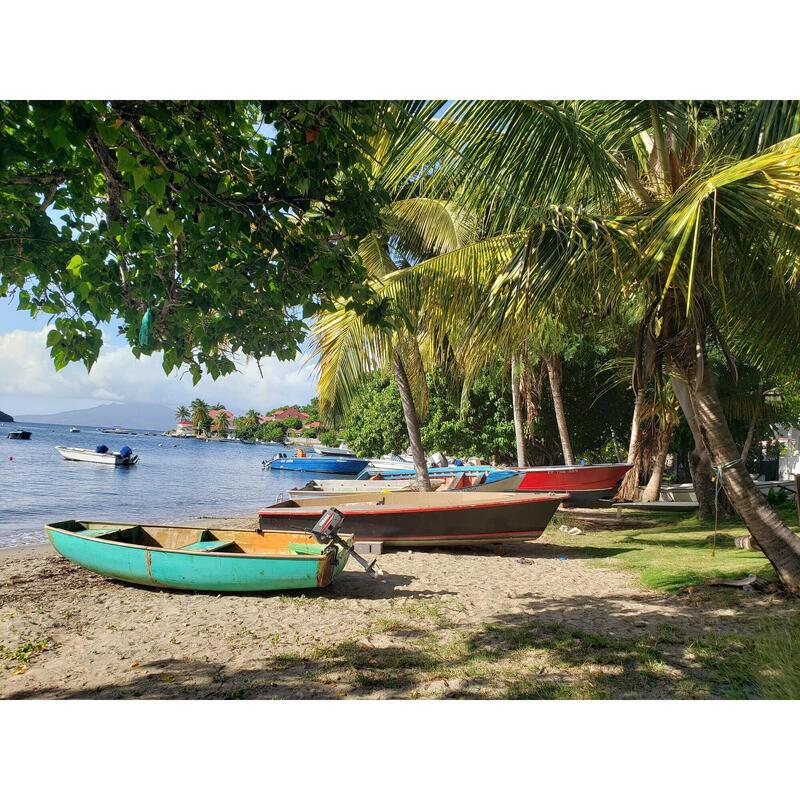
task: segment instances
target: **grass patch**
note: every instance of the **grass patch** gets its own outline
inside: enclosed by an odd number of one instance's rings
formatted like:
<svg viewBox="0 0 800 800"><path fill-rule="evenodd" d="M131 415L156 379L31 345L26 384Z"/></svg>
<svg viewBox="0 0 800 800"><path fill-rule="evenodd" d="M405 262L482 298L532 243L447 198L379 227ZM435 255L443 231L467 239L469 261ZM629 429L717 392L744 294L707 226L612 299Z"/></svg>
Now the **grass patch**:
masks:
<svg viewBox="0 0 800 800"><path fill-rule="evenodd" d="M28 670L32 658L41 653L51 648L53 644L51 640L47 639L39 639L25 642L13 650L0 643L0 658L4 661L11 662L6 667L10 669L15 668L15 674L21 674Z"/></svg>
<svg viewBox="0 0 800 800"><path fill-rule="evenodd" d="M644 514L648 521L659 519L661 526L627 530L590 532L585 537L571 537L556 530L548 530L545 541L560 545L599 566L611 566L636 573L644 586L661 591L674 592L714 577L735 579L755 574L769 581L777 580L774 571L764 555L757 551L738 550L734 546L734 538L749 533L740 522L727 522L720 525L716 538L716 549L713 544L713 523L701 523L695 515L665 515ZM784 520L791 525L793 516L787 513ZM796 517L792 528L797 532Z"/></svg>

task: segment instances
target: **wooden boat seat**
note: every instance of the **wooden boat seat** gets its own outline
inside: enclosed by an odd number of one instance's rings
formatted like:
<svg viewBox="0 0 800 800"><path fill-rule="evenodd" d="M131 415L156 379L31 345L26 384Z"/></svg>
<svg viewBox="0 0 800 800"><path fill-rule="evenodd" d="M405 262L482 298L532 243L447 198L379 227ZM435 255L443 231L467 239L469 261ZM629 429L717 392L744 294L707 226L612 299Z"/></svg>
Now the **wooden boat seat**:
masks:
<svg viewBox="0 0 800 800"><path fill-rule="evenodd" d="M233 544L233 540L201 540L179 548L181 550L204 551L208 552L222 549Z"/></svg>
<svg viewBox="0 0 800 800"><path fill-rule="evenodd" d="M104 528L86 529L79 531L80 535L95 537L93 538L103 537L122 532L124 530L131 530L128 528L113 527L111 528Z"/></svg>
<svg viewBox="0 0 800 800"><path fill-rule="evenodd" d="M288 544L288 550L294 554L303 555L322 555L327 546L319 543L309 543L293 542Z"/></svg>

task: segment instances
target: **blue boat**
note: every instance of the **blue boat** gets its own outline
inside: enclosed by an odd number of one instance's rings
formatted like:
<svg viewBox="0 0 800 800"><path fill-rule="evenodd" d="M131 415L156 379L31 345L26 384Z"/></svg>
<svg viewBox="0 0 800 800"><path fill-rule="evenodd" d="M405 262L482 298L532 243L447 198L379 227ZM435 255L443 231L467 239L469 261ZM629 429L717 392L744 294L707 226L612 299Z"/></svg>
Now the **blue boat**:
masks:
<svg viewBox="0 0 800 800"><path fill-rule="evenodd" d="M369 462L366 460L353 458L315 457L277 457L266 463L265 467L270 469L350 475L354 475L365 469Z"/></svg>
<svg viewBox="0 0 800 800"><path fill-rule="evenodd" d="M488 465L467 465L465 466L452 466L428 469L429 478L447 479L455 477L464 476L472 478L486 476L483 486L516 477L519 473L514 470L499 469ZM385 480L402 479L416 476L415 468L381 469L369 467L358 474L357 480L368 480L380 476Z"/></svg>

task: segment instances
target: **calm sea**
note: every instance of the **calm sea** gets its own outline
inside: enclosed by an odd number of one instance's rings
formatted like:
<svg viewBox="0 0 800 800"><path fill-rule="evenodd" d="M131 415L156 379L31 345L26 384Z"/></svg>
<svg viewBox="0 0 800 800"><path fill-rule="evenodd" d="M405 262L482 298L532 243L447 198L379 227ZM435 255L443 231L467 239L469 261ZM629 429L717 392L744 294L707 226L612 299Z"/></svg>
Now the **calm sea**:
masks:
<svg viewBox="0 0 800 800"><path fill-rule="evenodd" d="M43 531L44 523L74 518L165 523L206 516L252 516L255 525L257 509L275 501L277 494L317 476L312 473L281 473L262 470L261 462L278 452L277 446L246 445L236 442L211 442L146 435L140 430L136 436L100 433L96 428L82 428L80 433L69 433L69 426L33 423L4 423L0 428L0 548L47 541ZM126 444L139 456L139 463L129 469L64 460L54 447L62 445L94 449L100 443L116 451ZM17 427L33 432L29 441L7 440L7 433Z"/></svg>

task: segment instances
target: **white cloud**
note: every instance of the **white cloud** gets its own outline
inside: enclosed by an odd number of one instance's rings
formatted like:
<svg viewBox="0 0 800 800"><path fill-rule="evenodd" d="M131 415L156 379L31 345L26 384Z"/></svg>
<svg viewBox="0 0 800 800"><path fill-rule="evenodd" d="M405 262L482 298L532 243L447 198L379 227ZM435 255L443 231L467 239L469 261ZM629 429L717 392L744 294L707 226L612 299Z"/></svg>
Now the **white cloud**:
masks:
<svg viewBox="0 0 800 800"><path fill-rule="evenodd" d="M201 396L209 402L222 402L232 409L241 411L251 407L262 410L285 404L306 402L315 394L315 382L311 367L304 367L305 355L292 362L281 362L274 357L262 361L260 374L257 363L240 360L238 372L214 381L205 375L195 387L186 371L165 375L159 354L137 360L126 346L105 345L90 373L82 364L71 364L59 372L55 371L46 346L46 338L49 326L37 331L16 330L0 335L0 393L40 397L93 399L99 401L153 402L170 406Z"/></svg>

